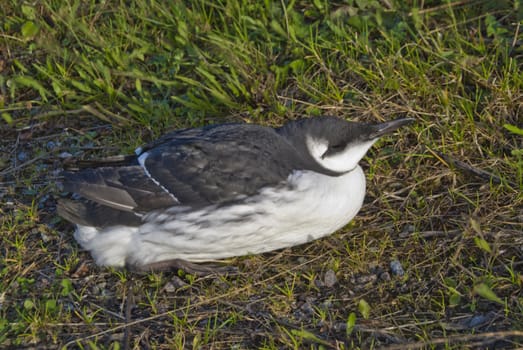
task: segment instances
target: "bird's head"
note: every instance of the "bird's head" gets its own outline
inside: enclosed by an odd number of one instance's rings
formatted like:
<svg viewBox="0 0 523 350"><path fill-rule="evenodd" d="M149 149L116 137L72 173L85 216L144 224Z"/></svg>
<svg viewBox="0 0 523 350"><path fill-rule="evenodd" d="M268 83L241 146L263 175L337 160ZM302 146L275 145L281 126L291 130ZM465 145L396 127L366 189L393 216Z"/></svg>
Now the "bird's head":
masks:
<svg viewBox="0 0 523 350"><path fill-rule="evenodd" d="M297 149L311 158L324 169L339 174L348 172L355 169L370 147L382 136L390 133L399 128L412 122L414 119L404 118L382 123L371 124L347 121L336 117L316 117L297 120L287 124L279 129L281 133L286 135L290 141Z"/></svg>

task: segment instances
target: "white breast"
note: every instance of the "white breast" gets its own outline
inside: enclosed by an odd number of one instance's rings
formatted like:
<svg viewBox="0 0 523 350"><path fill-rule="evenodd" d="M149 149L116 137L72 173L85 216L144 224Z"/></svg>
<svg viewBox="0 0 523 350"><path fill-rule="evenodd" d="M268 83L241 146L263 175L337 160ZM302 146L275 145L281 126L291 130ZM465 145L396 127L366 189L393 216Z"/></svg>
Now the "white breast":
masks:
<svg viewBox="0 0 523 350"><path fill-rule="evenodd" d="M153 214L148 218L149 222L140 228L140 233L135 237L132 257L136 262L147 263L167 259L179 258L191 261L204 261L264 252L300 244L314 240L332 233L346 224L355 216L361 207L365 196L365 175L359 166L351 172L341 176L333 177L307 171L297 171L287 178L289 186L285 189L265 188L260 194L233 206L211 207L195 212L175 214L170 220L160 223L155 219L166 219L165 213Z"/></svg>

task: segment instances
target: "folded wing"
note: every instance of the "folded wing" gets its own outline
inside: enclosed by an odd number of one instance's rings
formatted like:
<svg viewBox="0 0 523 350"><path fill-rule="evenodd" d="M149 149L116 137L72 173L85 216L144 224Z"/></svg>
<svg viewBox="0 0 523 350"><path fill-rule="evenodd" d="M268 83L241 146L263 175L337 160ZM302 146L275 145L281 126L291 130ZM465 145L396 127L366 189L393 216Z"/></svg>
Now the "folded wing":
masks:
<svg viewBox="0 0 523 350"><path fill-rule="evenodd" d="M127 165L120 162L113 166L106 160L101 167L95 167L75 172L64 172L64 190L75 193L82 199L61 201L58 208L60 215L73 222L85 225L101 227L115 225L139 225L142 215L148 212L176 206L181 206L196 209L211 205L225 203L246 196L251 196L264 187L282 184L293 170L302 168L302 162L291 145L271 128L246 124L227 124L214 127L182 130L166 135L152 144L144 147L139 155L129 158Z"/></svg>

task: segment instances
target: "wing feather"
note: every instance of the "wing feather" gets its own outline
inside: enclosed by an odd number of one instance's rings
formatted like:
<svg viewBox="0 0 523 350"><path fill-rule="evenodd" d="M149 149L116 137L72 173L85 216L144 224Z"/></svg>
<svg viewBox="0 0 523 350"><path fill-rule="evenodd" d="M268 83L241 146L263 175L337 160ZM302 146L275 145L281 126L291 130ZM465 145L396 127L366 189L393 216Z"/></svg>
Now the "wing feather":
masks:
<svg viewBox="0 0 523 350"><path fill-rule="evenodd" d="M148 155L143 164L149 174L170 192L174 194L181 204L196 207L212 204L219 204L243 196L253 195L265 186L277 185L285 180L293 170L302 167L303 162L289 143L271 128L256 125L242 124L230 124L217 127L195 137L180 139L174 138L147 151Z"/></svg>
<svg viewBox="0 0 523 350"><path fill-rule="evenodd" d="M216 126L196 129L188 129L170 133L137 151L137 157L119 157L101 162L101 167L95 167L73 172L64 172L64 189L74 193L85 199L76 204L70 201L61 203L61 212L70 220L77 223L91 222L95 225L125 224L126 220L136 223L142 213L174 207L178 205L195 209L202 208L209 205L220 204L246 196L254 195L264 186L276 186L286 180L293 170L303 168L304 162L290 143L272 128L248 124L224 124Z"/></svg>
<svg viewBox="0 0 523 350"><path fill-rule="evenodd" d="M143 212L155 209L176 205L176 201L163 189L147 176L143 168L138 165L114 167L106 167L87 169L77 172L64 172L64 189L69 192L76 193L82 197L103 205L116 209L126 211Z"/></svg>

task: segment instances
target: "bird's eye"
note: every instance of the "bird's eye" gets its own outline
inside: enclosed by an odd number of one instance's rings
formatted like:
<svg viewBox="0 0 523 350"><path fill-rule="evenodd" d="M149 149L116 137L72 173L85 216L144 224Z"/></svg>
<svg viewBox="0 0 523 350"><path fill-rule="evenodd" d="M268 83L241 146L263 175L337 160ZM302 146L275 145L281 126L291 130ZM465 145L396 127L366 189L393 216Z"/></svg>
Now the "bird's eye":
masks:
<svg viewBox="0 0 523 350"><path fill-rule="evenodd" d="M341 152L345 149L345 145L343 144L332 144L334 145L329 145L328 148L321 156L322 159L329 156L335 155Z"/></svg>
<svg viewBox="0 0 523 350"><path fill-rule="evenodd" d="M343 149L344 147L344 145L342 144L335 144L328 147L330 148L330 149L334 151L339 151Z"/></svg>

